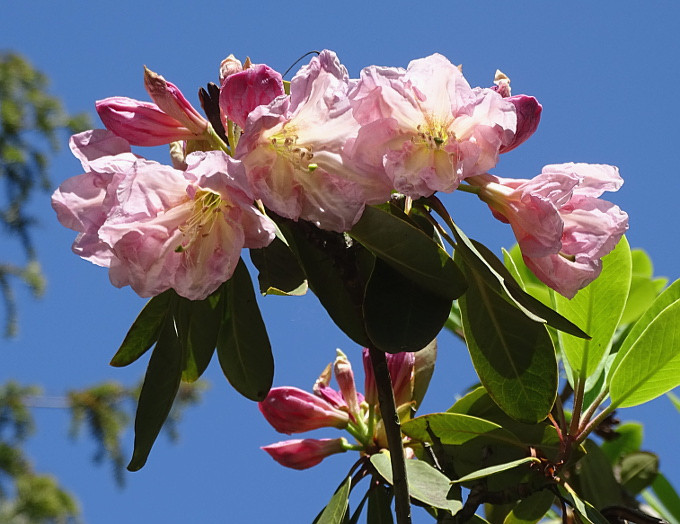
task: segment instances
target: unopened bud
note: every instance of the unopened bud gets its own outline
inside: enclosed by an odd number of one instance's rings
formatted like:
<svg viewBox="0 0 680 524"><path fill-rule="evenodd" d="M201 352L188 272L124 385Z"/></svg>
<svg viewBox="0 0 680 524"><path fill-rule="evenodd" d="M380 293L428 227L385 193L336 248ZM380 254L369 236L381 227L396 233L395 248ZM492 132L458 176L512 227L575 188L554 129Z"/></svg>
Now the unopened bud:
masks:
<svg viewBox="0 0 680 524"><path fill-rule="evenodd" d="M337 356L334 365L335 376L339 386L340 391L347 404L350 413L356 421L360 416L359 401L357 395L356 387L353 372L349 361L344 353L339 349L337 349Z"/></svg>
<svg viewBox="0 0 680 524"><path fill-rule="evenodd" d="M318 464L325 458L330 455L347 451L348 447L347 441L341 437L336 439L297 439L275 443L261 448L280 464L287 467L300 470L309 468Z"/></svg>
<svg viewBox="0 0 680 524"><path fill-rule="evenodd" d="M231 54L221 62L220 67L220 83L223 83L224 79L233 74L241 72L244 68L241 62L232 54Z"/></svg>

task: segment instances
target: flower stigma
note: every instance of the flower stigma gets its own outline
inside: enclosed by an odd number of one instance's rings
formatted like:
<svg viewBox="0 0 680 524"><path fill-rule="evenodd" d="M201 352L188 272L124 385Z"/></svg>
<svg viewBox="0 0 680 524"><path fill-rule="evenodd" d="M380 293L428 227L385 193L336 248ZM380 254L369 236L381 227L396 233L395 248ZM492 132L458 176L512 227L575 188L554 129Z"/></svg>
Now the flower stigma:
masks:
<svg viewBox="0 0 680 524"><path fill-rule="evenodd" d="M216 221L223 211L223 207L226 205L219 194L212 191L202 189L196 192L194 196L191 214L188 220L182 225L178 227L182 234L182 243L175 248L175 252L181 253L187 250L197 241L209 235Z"/></svg>

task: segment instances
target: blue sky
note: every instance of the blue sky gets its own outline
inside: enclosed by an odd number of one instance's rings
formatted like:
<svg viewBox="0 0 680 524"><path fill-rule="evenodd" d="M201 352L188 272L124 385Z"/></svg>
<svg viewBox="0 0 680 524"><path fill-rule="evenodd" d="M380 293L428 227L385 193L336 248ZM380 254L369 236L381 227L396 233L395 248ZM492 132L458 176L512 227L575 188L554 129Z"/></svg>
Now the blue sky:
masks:
<svg viewBox="0 0 680 524"><path fill-rule="evenodd" d="M629 242L650 252L658 275L679 279L677 213L679 189L678 154L680 110L677 30L680 8L676 2L561 2L552 1L490 2L319 2L242 2L135 2L124 0L116 2L7 2L0 18L0 49L18 50L52 79L51 92L62 98L70 112L89 111L95 122L94 101L114 94L147 100L141 73L144 64L179 86L198 108L197 87L216 80L220 61L230 53L283 71L301 55L313 49L333 48L354 77L366 65L406 66L409 61L438 51L462 66L471 85L489 86L498 67L512 79L513 92L535 95L544 106L541 125L530 141L503 157L495 172L501 176L531 178L546 164L572 161L615 164L626 181L620 192L607 196L630 214ZM279 467L258 447L279 440L252 403L238 396L226 383L215 360L205 375L211 386L200 406L185 413L179 444L171 445L161 436L143 471L126 475L127 487L118 490L108 469L91 464L91 444L68 440L68 415L55 409L38 411L38 432L28 445L37 470L53 473L80 497L85 521L99 524L125 522L310 522L355 460L351 455L335 456L309 471L299 472ZM0 340L0 379L42 384L51 396L105 379L136 383L145 370L143 361L122 370L107 365L144 301L128 289L118 290L109 284L106 271L81 260L69 252L74 235L56 222L46 193L35 196L31 204L40 221L35 237L49 285L46 296L38 302L20 291L21 334L14 340ZM301 298L266 297L261 303L276 359L275 384L308 388L339 347L359 366L360 350L334 327L312 295ZM643 407L623 410L621 418L646 421L645 447L661 453L661 469L680 487L680 459L670 437L680 431L680 416L663 397ZM440 361L422 411L446 410L474 379L464 347L445 335L440 339ZM497 251L513 242L509 228L495 221L486 208L466 193L447 196L447 207L467 233ZM66 150L54 160L51 173L55 184L80 173L80 165ZM4 241L2 258L18 254L16 247ZM133 435L129 433L124 442L131 453ZM330 430L316 436L337 436ZM428 522L421 513L415 522Z"/></svg>

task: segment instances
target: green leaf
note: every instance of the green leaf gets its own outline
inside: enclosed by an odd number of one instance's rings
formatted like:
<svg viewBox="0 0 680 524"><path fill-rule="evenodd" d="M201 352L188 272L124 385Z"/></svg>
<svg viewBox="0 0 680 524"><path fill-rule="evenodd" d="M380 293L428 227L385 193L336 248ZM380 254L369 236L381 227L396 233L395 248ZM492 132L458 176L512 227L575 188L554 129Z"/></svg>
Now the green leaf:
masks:
<svg viewBox="0 0 680 524"><path fill-rule="evenodd" d="M417 417L402 424L402 432L413 439L425 442L431 442L431 437L427 430L428 426L433 434L444 444L459 445L477 437L483 436L498 442L522 447L522 443L511 433L503 429L499 425L484 419L457 413L436 413Z"/></svg>
<svg viewBox="0 0 680 524"><path fill-rule="evenodd" d="M591 340L584 340L563 333L559 334L561 348L575 376L587 377L594 373L609 348L611 340L619 323L627 299L631 277L631 264L630 248L624 236L614 250L602 259L603 268L600 276L587 286L579 291L571 301L554 292L557 311L585 329L591 336Z"/></svg>
<svg viewBox="0 0 680 524"><path fill-rule="evenodd" d="M625 455L639 450L643 440L643 428L642 424L635 422L627 422L617 427L615 431L618 436L616 438L602 442L601 447L602 452L606 455L610 463L614 465Z"/></svg>
<svg viewBox="0 0 680 524"><path fill-rule="evenodd" d="M150 299L134 321L120 347L110 362L110 366L121 367L129 365L135 361L157 342L161 328L166 318L171 312L171 299L177 295L172 289Z"/></svg>
<svg viewBox="0 0 680 524"><path fill-rule="evenodd" d="M680 354L677 350L680 340L680 299L667 307L656 316L625 353L618 366L612 374L610 380L610 392L612 407L629 407L644 403L671 390L680 384ZM640 321L646 319L644 314Z"/></svg>
<svg viewBox="0 0 680 524"><path fill-rule="evenodd" d="M536 463L541 463L540 459L535 457L526 457L506 463L487 467L468 474L458 479L452 481L452 483L462 483L483 478L508 470L513 469L523 464Z"/></svg>
<svg viewBox="0 0 680 524"><path fill-rule="evenodd" d="M258 276L260 291L263 295L271 294L278 295L291 295L295 296L304 295L307 291L307 282L305 276L289 246L279 238L275 238L270 245L264 248L250 250L251 261L259 271Z"/></svg>
<svg viewBox="0 0 680 524"><path fill-rule="evenodd" d="M550 509L556 496L550 491L546 490L542 490L532 494L528 497L520 501L505 518L503 524L534 524L543 518L543 517Z"/></svg>
<svg viewBox="0 0 680 524"><path fill-rule="evenodd" d="M349 496L351 485L351 476L348 476L338 488L322 512L317 517L314 521L314 524L342 524L348 509L349 501Z"/></svg>
<svg viewBox="0 0 680 524"><path fill-rule="evenodd" d="M221 310L217 300L209 297L201 301L193 301L180 297L176 302L174 317L180 341L184 349L185 361L182 379L188 382L193 382L201 376L207 367L215 350L221 318Z"/></svg>
<svg viewBox="0 0 680 524"><path fill-rule="evenodd" d="M419 407L426 393L432 376L434 372L437 355L437 342L435 338L427 346L415 353L413 388L412 398L415 403L415 410Z"/></svg>
<svg viewBox="0 0 680 524"><path fill-rule="evenodd" d="M615 477L608 458L593 441L587 439L584 444L587 454L578 461L578 473L577 480L580 487L579 493L595 507L601 509L608 506L622 505L623 501L620 487Z"/></svg>
<svg viewBox="0 0 680 524"><path fill-rule="evenodd" d="M634 344L657 316L664 310L678 300L680 300L680 280L677 280L661 293L648 309L637 321L630 330L620 347L615 359L610 369L608 377L611 378L623 359Z"/></svg>
<svg viewBox="0 0 680 524"><path fill-rule="evenodd" d="M349 234L396 271L432 294L450 300L457 298L465 291L466 286L464 277L447 252L417 227L380 208L367 206L360 220L352 229Z"/></svg>
<svg viewBox="0 0 680 524"><path fill-rule="evenodd" d="M217 351L220 364L224 374L232 386L245 397L255 401L260 401L264 399L272 385L274 369L274 363L265 325L258 307L250 276L244 262L240 260L232 277L226 284L223 291L224 313L217 339Z"/></svg>
<svg viewBox="0 0 680 524"><path fill-rule="evenodd" d="M468 238L449 217L447 222L457 240L456 253L465 263L469 270L478 276L494 293L498 294L518 309L529 318L537 322L546 323L555 328L579 337L588 338L587 334L577 326L523 290L503 264L491 251L482 244Z"/></svg>
<svg viewBox="0 0 680 524"><path fill-rule="evenodd" d="M296 222L281 220L278 224L305 274L310 287L337 326L356 343L364 347L370 346L371 342L365 331L362 309L366 284L375 258L363 247L340 234L321 230L309 223L302 221Z"/></svg>
<svg viewBox="0 0 680 524"><path fill-rule="evenodd" d="M671 401L674 406L679 413L680 411L680 398L679 398L673 393L668 391L667 396Z"/></svg>
<svg viewBox="0 0 680 524"><path fill-rule="evenodd" d="M664 475L658 473L651 486L651 490L646 490L642 493L642 497L663 517L670 522L680 522L680 497L676 491Z"/></svg>
<svg viewBox="0 0 680 524"><path fill-rule="evenodd" d="M638 451L629 454L623 457L620 464L620 478L622 486L631 494L636 495L652 484L658 473L659 460L657 455L647 452Z"/></svg>
<svg viewBox="0 0 680 524"><path fill-rule="evenodd" d="M552 408L557 393L558 383L557 363L552 341L544 325L529 318L490 289L477 273L467 271L469 286L467 293L459 300L467 345L476 371L482 383L496 403L509 415L516 420L530 423L544 420Z"/></svg>
<svg viewBox="0 0 680 524"><path fill-rule="evenodd" d="M446 476L424 461L416 460L407 460L406 465L409 493L411 497L430 506L447 510L454 514L462 508L458 487L450 485L450 480ZM392 484L392 472L389 452L384 450L370 457L371 463L379 473L388 483Z"/></svg>
<svg viewBox="0 0 680 524"><path fill-rule="evenodd" d="M135 424L135 438L133 456L127 467L128 471L137 471L143 467L150 451L169 413L178 390L181 379L183 362L182 348L176 330L174 323L171 319L166 319L148 365L141 391L136 413Z"/></svg>
<svg viewBox="0 0 680 524"><path fill-rule="evenodd" d="M575 492L570 488L568 484L563 485L558 485L557 487L563 499L573 508L575 512L582 520L585 524L610 524L608 520L599 513L589 502L581 500Z"/></svg>
<svg viewBox="0 0 680 524"><path fill-rule="evenodd" d="M423 288L417 283L404 276L381 259L376 259L374 268L366 287L363 309L363 315L367 333L376 348L391 353L410 351L416 351L424 347L435 338L445 324L451 308L451 299L444 298Z"/></svg>
<svg viewBox="0 0 680 524"><path fill-rule="evenodd" d="M374 486L369 490L368 495L367 524L394 524L391 508L392 495L391 494L391 489L380 484Z"/></svg>

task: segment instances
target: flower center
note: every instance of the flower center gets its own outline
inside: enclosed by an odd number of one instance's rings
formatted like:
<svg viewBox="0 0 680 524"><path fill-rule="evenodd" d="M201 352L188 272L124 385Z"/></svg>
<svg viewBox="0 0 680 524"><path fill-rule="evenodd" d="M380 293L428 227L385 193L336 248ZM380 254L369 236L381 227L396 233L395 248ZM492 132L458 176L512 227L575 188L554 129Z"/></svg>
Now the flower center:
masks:
<svg viewBox="0 0 680 524"><path fill-rule="evenodd" d="M293 130L282 129L279 133L272 135L269 139L272 146L278 155L295 166L298 169L303 170L314 171L318 166L311 162L314 156L312 146L306 145L298 144L298 137Z"/></svg>
<svg viewBox="0 0 680 524"><path fill-rule="evenodd" d="M182 242L175 248L175 252L181 253L187 250L197 241L208 236L212 230L216 221L221 215L223 208L226 204L221 198L219 194L208 190L198 190L194 196L191 214L188 220L182 225L178 227L182 234Z"/></svg>
<svg viewBox="0 0 680 524"><path fill-rule="evenodd" d="M447 144L449 140L456 140L455 134L451 130L451 125L453 122L453 116L446 119L441 119L426 115L425 119L425 123L417 126L417 133L411 140L416 144L423 145L428 148L437 150L442 148Z"/></svg>

